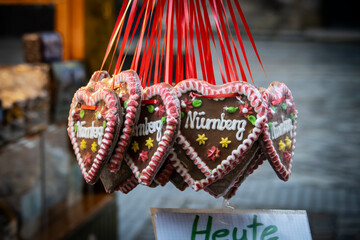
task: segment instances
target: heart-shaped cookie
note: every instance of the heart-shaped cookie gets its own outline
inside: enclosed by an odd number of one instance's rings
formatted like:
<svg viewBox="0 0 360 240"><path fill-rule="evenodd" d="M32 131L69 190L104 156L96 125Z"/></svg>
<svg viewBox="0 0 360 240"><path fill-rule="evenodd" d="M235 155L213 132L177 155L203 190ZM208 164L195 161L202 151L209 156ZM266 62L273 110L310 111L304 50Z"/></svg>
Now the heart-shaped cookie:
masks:
<svg viewBox="0 0 360 240"><path fill-rule="evenodd" d="M232 170L228 173L222 178L208 185L204 190L216 198L218 198L227 195L227 193L233 189L235 185L239 183L239 178L246 175L248 170L250 170L252 165L255 165L255 162L257 162L258 153L261 149L260 146L259 141L256 141L251 148L239 163L233 163L236 165L231 167Z"/></svg>
<svg viewBox="0 0 360 240"><path fill-rule="evenodd" d="M245 171L241 174L240 174L236 180L236 182L232 188L223 196L225 199L229 199L233 197L238 189L248 176L254 172L266 159L265 155L262 150L261 147L258 147L253 160L251 162Z"/></svg>
<svg viewBox="0 0 360 240"><path fill-rule="evenodd" d="M100 174L101 169L110 157L117 140L122 122L122 116L120 102L116 94L112 90L104 89L95 90L87 87L83 87L78 90L73 97L68 120L68 133L79 165L82 173L87 183L92 184L96 182Z"/></svg>
<svg viewBox="0 0 360 240"><path fill-rule="evenodd" d="M175 168L178 173L182 176L187 184L197 191L222 178L232 170L243 160L245 156L259 136L266 121L266 107L262 104L261 96L257 89L250 85L242 82L234 82L219 86L212 85L200 80L186 80L178 84L175 88L179 99L181 103L181 113L182 117L180 131L176 140L177 144L175 147L178 158ZM242 167L247 168L248 162Z"/></svg>
<svg viewBox="0 0 360 240"><path fill-rule="evenodd" d="M124 116L124 123L115 149L108 163L103 170L100 177L107 192L113 192L115 188L129 177L128 171L124 171L129 167L123 167L120 172L120 167L123 162L123 158L128 149L134 130L140 116L140 112L142 88L139 78L136 72L131 70L121 72L121 73L110 78L103 79L99 84L103 84L109 88L113 88L115 92L116 92L125 111Z"/></svg>
<svg viewBox="0 0 360 240"><path fill-rule="evenodd" d="M268 121L265 127L264 136L262 140L266 155L270 163L280 179L287 181L291 173L292 160L294 153L295 146L297 110L296 111L291 92L284 83L276 82L272 82L269 87L262 92L263 99L268 108Z"/></svg>
<svg viewBox="0 0 360 240"><path fill-rule="evenodd" d="M147 88L143 91L143 96L140 117L137 125L128 151L129 158L124 159L133 172L139 183L149 186L165 160L171 147L172 147L180 122L180 117L179 102L172 87L164 82Z"/></svg>

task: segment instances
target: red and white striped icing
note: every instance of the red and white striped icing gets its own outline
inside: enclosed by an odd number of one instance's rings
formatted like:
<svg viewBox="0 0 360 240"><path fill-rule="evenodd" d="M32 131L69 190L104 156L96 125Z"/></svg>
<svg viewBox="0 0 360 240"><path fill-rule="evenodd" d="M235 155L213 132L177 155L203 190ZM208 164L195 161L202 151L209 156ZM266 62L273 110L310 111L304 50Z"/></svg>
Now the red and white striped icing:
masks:
<svg viewBox="0 0 360 240"><path fill-rule="evenodd" d="M109 152L111 149L114 137L116 134L116 129L119 121L118 108L118 102L114 95L108 90L104 89L100 89L92 93L90 92L88 88L81 88L74 95L70 109L70 114L68 120L68 133L79 165L83 176L87 183L94 183L98 178L103 162L108 160ZM76 136L73 117L77 114L76 107L78 103L79 103L91 106L95 106L100 101L104 101L108 110L107 111L105 119L107 122L104 135L99 149L95 158L89 170L87 171L85 166L84 161L80 153L80 149L76 140Z"/></svg>
<svg viewBox="0 0 360 240"><path fill-rule="evenodd" d="M114 173L118 171L121 162L123 158L130 143L131 138L133 129L136 125L138 119L140 108L141 94L142 88L137 74L134 71L130 70L121 73L112 77L115 85L126 82L127 84L127 89L129 96L127 100L127 107L125 110L124 122L122 130L117 145L113 154L108 164L110 171ZM121 98L120 94L118 98Z"/></svg>
<svg viewBox="0 0 360 240"><path fill-rule="evenodd" d="M135 160L127 157L124 159L133 172L135 176L141 184L148 186L150 185L156 174L167 156L169 150L172 146L174 142L175 134L179 126L179 120L180 116L179 107L179 102L175 95L174 90L168 85L162 84L158 84L147 88L143 92L143 100L149 100L155 96L159 96L162 100L166 110L166 127L156 150L150 161L148 166L141 171L141 173L139 169L134 162Z"/></svg>
<svg viewBox="0 0 360 240"><path fill-rule="evenodd" d="M292 142L292 146L291 157L289 162L289 166L288 168L282 163L279 155L273 142L269 131L269 127L267 123L264 128L263 143L272 166L282 180L287 181L291 175L292 161L294 154L296 139L297 111L298 110L294 110L294 114L295 120L293 124ZM275 101L285 96L285 101L289 100L295 109L295 106L291 92L287 86L283 83L273 82L269 87L269 88L263 91L262 96L264 100L264 104L268 107L271 107L271 102ZM276 83L276 87L272 86Z"/></svg>
<svg viewBox="0 0 360 240"><path fill-rule="evenodd" d="M179 83L175 88L176 91L179 98L185 93L192 91L200 92L203 95L211 95L233 93L238 93L247 97L250 102L250 104L255 110L257 119L253 131L248 136L248 138L243 140L241 144L225 159L214 169L210 169L202 159L200 158L195 150L182 134L180 130L176 140L177 144L181 146L184 151L189 158L206 177L204 179L198 180L193 179L179 159L173 160L173 165L178 173L184 178L184 181L196 191L204 188L208 185L222 178L239 163L243 157L262 133L264 124L267 120L266 115L266 108L263 104L260 93L253 86L240 82L236 82L224 85L219 88L212 88L211 85L203 81L191 79Z"/></svg>

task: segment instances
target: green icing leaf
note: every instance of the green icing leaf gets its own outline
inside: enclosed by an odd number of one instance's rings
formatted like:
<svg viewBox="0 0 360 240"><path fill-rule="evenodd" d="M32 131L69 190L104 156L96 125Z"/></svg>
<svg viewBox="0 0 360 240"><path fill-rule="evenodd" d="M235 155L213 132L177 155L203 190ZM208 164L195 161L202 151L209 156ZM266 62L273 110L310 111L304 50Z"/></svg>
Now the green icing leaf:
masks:
<svg viewBox="0 0 360 240"><path fill-rule="evenodd" d="M251 114L248 118L249 121L254 125L255 125L256 119L256 117L252 115Z"/></svg>
<svg viewBox="0 0 360 240"><path fill-rule="evenodd" d="M290 113L290 118L294 123L295 119L294 113Z"/></svg>
<svg viewBox="0 0 360 240"><path fill-rule="evenodd" d="M153 105L148 105L147 108L149 113L153 113L155 108Z"/></svg>
<svg viewBox="0 0 360 240"><path fill-rule="evenodd" d="M202 101L200 100L194 100L192 103L193 107L198 107L202 106Z"/></svg>
<svg viewBox="0 0 360 240"><path fill-rule="evenodd" d="M166 122L166 117L162 117L161 120L162 124L165 124Z"/></svg>
<svg viewBox="0 0 360 240"><path fill-rule="evenodd" d="M277 108L273 106L273 107L270 108L275 112L276 112Z"/></svg>
<svg viewBox="0 0 360 240"><path fill-rule="evenodd" d="M85 112L86 111L82 110L80 112L80 118L83 118L85 114Z"/></svg>
<svg viewBox="0 0 360 240"><path fill-rule="evenodd" d="M273 125L272 122L270 122L268 123L269 127L269 131L273 131L272 130Z"/></svg>
<svg viewBox="0 0 360 240"><path fill-rule="evenodd" d="M282 103L281 106L282 109L285 110L287 109L287 107L285 103Z"/></svg>
<svg viewBox="0 0 360 240"><path fill-rule="evenodd" d="M74 129L75 133L77 133L78 125L76 124L74 124Z"/></svg>
<svg viewBox="0 0 360 240"><path fill-rule="evenodd" d="M181 111L181 118L183 118L185 114L183 114L185 113Z"/></svg>
<svg viewBox="0 0 360 240"><path fill-rule="evenodd" d="M124 101L124 108L127 108L127 101Z"/></svg>
<svg viewBox="0 0 360 240"><path fill-rule="evenodd" d="M104 120L103 123L103 129L107 128L106 127L107 122Z"/></svg>
<svg viewBox="0 0 360 240"><path fill-rule="evenodd" d="M232 114L235 113L238 108L239 107L229 107L225 110L227 110L227 112Z"/></svg>

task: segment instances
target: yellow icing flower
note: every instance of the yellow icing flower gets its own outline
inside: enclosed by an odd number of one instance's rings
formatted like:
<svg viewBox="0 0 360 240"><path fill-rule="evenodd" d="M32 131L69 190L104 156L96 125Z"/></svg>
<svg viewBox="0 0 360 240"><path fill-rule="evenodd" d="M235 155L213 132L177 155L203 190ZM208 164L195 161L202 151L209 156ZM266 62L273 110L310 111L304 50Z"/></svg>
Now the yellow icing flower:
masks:
<svg viewBox="0 0 360 240"><path fill-rule="evenodd" d="M80 144L80 148L81 150L85 150L86 148L86 143L84 139L83 139Z"/></svg>
<svg viewBox="0 0 360 240"><path fill-rule="evenodd" d="M149 139L146 140L146 144L145 145L149 148L147 149L151 149L153 146L153 141L155 141L151 139L151 137L149 137Z"/></svg>
<svg viewBox="0 0 360 240"><path fill-rule="evenodd" d="M279 146L279 151L284 152L285 150L285 145L283 141L281 140L280 139Z"/></svg>
<svg viewBox="0 0 360 240"><path fill-rule="evenodd" d="M291 147L291 143L292 143L288 136L287 136L285 140L285 144L288 149L292 148Z"/></svg>
<svg viewBox="0 0 360 240"><path fill-rule="evenodd" d="M97 150L97 146L96 142L93 142L92 145L91 150L95 153Z"/></svg>
<svg viewBox="0 0 360 240"><path fill-rule="evenodd" d="M196 140L199 144L200 145L205 144L205 141L209 139L204 135L206 134L199 135L201 134L198 134L198 138Z"/></svg>
<svg viewBox="0 0 360 240"><path fill-rule="evenodd" d="M220 145L221 143L223 148L227 148L229 146L227 145L231 143L230 139L229 141L227 136L226 138L221 138Z"/></svg>
<svg viewBox="0 0 360 240"><path fill-rule="evenodd" d="M139 145L137 141L134 141L131 148L135 153L139 150Z"/></svg>

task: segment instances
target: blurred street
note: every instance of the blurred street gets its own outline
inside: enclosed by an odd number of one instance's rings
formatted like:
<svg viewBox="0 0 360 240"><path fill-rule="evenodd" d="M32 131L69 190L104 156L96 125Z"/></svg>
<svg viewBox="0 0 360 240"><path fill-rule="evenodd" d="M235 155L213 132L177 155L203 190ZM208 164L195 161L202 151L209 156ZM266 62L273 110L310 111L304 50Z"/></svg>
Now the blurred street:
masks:
<svg viewBox="0 0 360 240"><path fill-rule="evenodd" d="M287 183L279 180L267 161L250 176L239 189L236 195L229 201L235 209L302 209L307 210L314 239L360 239L360 166L360 129L357 125L360 117L360 95L358 91L360 87L360 44L352 43L285 41L259 41L255 39L269 82L278 81L286 83L292 92L296 106L299 112L296 148L291 177ZM149 213L149 207L174 208L222 208L223 200L214 198L204 191L195 192L190 188L181 193L170 182L167 186L153 189L139 186L127 195L117 194L119 213L119 233L122 239L154 239L151 219ZM252 52L248 51L256 86L267 87L268 83ZM247 49L251 49L249 44Z"/></svg>

